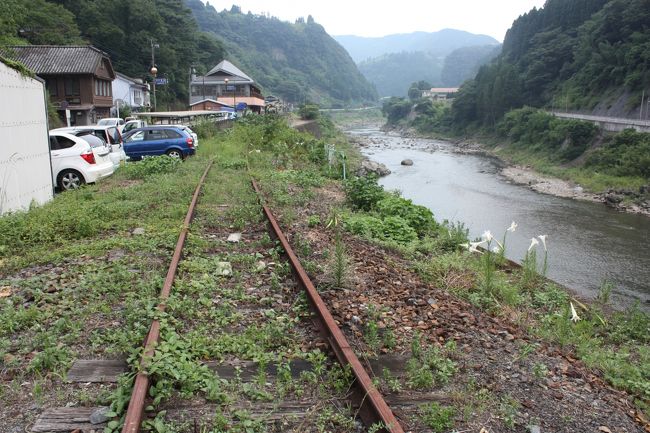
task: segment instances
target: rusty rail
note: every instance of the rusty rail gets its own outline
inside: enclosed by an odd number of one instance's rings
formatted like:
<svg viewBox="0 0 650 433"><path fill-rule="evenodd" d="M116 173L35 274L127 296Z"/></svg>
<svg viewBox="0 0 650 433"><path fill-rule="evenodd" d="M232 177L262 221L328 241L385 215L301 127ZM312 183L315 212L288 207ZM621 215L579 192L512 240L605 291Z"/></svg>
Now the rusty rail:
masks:
<svg viewBox="0 0 650 433"><path fill-rule="evenodd" d="M359 414L367 425L383 425L382 432L399 433L404 433L404 431L380 393L373 384L371 379L367 373L332 316L327 307L309 278L270 210L263 202L263 195L256 182L252 180L253 187L258 195L265 215L268 220L275 235L280 242L288 257L299 283L305 291L308 299L319 320L320 329L342 366L350 366L355 378L355 396L360 408Z"/></svg>
<svg viewBox="0 0 650 433"><path fill-rule="evenodd" d="M145 400L150 384L149 377L146 372L146 360L152 357L160 336L160 321L155 318L152 323L144 345L144 352L140 362L140 371L136 376L128 408L126 414L122 433L138 433L142 422ZM166 306L166 301L169 297L185 242L203 184L213 162L210 160L196 188L186 215L163 286L159 296L160 302L157 308L164 313Z"/></svg>

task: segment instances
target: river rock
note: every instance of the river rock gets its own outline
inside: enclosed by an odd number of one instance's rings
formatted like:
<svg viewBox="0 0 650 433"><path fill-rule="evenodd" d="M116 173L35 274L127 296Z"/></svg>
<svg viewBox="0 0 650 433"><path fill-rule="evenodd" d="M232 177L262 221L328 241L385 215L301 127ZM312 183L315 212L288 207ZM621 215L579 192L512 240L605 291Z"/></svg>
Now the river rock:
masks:
<svg viewBox="0 0 650 433"><path fill-rule="evenodd" d="M374 174L378 176L386 176L392 172L383 164L372 161L366 159L362 161L360 166L356 173L359 176L366 176L370 174Z"/></svg>
<svg viewBox="0 0 650 433"><path fill-rule="evenodd" d="M410 159L405 159L401 161L401 165L406 166L411 166L413 165L413 161Z"/></svg>

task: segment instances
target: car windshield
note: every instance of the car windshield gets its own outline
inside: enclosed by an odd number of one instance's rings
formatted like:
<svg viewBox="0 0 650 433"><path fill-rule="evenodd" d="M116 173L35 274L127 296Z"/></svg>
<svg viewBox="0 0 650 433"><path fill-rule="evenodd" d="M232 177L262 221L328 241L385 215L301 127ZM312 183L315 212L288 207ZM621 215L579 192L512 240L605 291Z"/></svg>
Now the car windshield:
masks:
<svg viewBox="0 0 650 433"><path fill-rule="evenodd" d="M101 119L97 124L97 125L102 126L113 125L116 123L114 119Z"/></svg>

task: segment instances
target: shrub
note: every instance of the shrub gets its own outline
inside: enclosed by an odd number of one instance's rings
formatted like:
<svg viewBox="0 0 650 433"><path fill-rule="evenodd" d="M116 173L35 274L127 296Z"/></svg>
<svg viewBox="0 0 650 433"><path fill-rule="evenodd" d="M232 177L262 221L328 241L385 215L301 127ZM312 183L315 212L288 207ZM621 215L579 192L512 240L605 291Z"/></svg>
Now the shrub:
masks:
<svg viewBox="0 0 650 433"><path fill-rule="evenodd" d="M433 217L433 213L427 208L420 205L416 205L410 200L395 195L391 195L377 202L376 207L379 214L384 218L392 216L396 216L400 217L407 222L409 226L415 230L417 234L421 237L435 229L437 225Z"/></svg>
<svg viewBox="0 0 650 433"><path fill-rule="evenodd" d="M345 229L356 235L378 238L383 231L383 224L382 220L374 216L362 215L352 215L344 220L344 225Z"/></svg>
<svg viewBox="0 0 650 433"><path fill-rule="evenodd" d="M441 433L452 428L455 414L455 411L453 407L444 407L435 402L433 402L428 404L421 406L422 414L421 418L424 424L431 428L434 433Z"/></svg>
<svg viewBox="0 0 650 433"><path fill-rule="evenodd" d="M353 207L360 210L369 211L386 195L382 186L378 185L376 176L369 176L367 177L355 177L348 180L345 185L345 191L348 200Z"/></svg>
<svg viewBox="0 0 650 433"><path fill-rule="evenodd" d="M410 226L406 220L398 216L384 218L382 225L382 232L379 237L386 240L389 240L406 245L418 239L417 232Z"/></svg>
<svg viewBox="0 0 650 433"><path fill-rule="evenodd" d="M299 114L302 119L309 120L314 120L318 118L320 113L319 112L319 106L315 104L306 104L299 107Z"/></svg>
<svg viewBox="0 0 650 433"><path fill-rule="evenodd" d="M144 178L153 175L174 172L181 163L181 160L177 158L173 158L167 155L160 155L162 156L146 157L141 161L127 164L124 170L126 176L132 179Z"/></svg>

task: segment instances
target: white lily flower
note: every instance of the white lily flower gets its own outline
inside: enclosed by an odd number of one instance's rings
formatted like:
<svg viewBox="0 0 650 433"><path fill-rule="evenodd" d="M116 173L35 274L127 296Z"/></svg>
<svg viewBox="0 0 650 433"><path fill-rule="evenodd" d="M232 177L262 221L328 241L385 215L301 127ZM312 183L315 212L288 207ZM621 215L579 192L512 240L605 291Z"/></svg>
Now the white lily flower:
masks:
<svg viewBox="0 0 650 433"><path fill-rule="evenodd" d="M502 250L500 246L494 246L492 250L495 254L499 254L501 251Z"/></svg>
<svg viewBox="0 0 650 433"><path fill-rule="evenodd" d="M536 238L532 238L531 241L531 243L528 249L528 251L531 251L532 248L539 244L539 242Z"/></svg>
<svg viewBox="0 0 650 433"><path fill-rule="evenodd" d="M541 241L543 245L544 250L547 251L546 243L546 239L548 235L539 235L538 237Z"/></svg>
<svg viewBox="0 0 650 433"><path fill-rule="evenodd" d="M470 242L468 248L469 252L476 252L481 253L481 252L477 247L482 244L486 242L484 241L480 241L478 242Z"/></svg>
<svg viewBox="0 0 650 433"><path fill-rule="evenodd" d="M477 252L481 253L482 252L477 249L477 247L485 242L486 241L481 241L477 242L472 242L460 244L461 247L468 249L469 252Z"/></svg>
<svg viewBox="0 0 650 433"><path fill-rule="evenodd" d="M507 231L514 232L515 232L516 229L518 225L517 226L516 222L512 221L512 222L509 228L507 228Z"/></svg>
<svg viewBox="0 0 650 433"><path fill-rule="evenodd" d="M483 234L482 236L487 242L491 242L492 238L493 240L493 236L490 231L491 230L486 230Z"/></svg>
<svg viewBox="0 0 650 433"><path fill-rule="evenodd" d="M570 302L571 313L572 315L571 320L575 323L581 319L578 315L572 302Z"/></svg>

